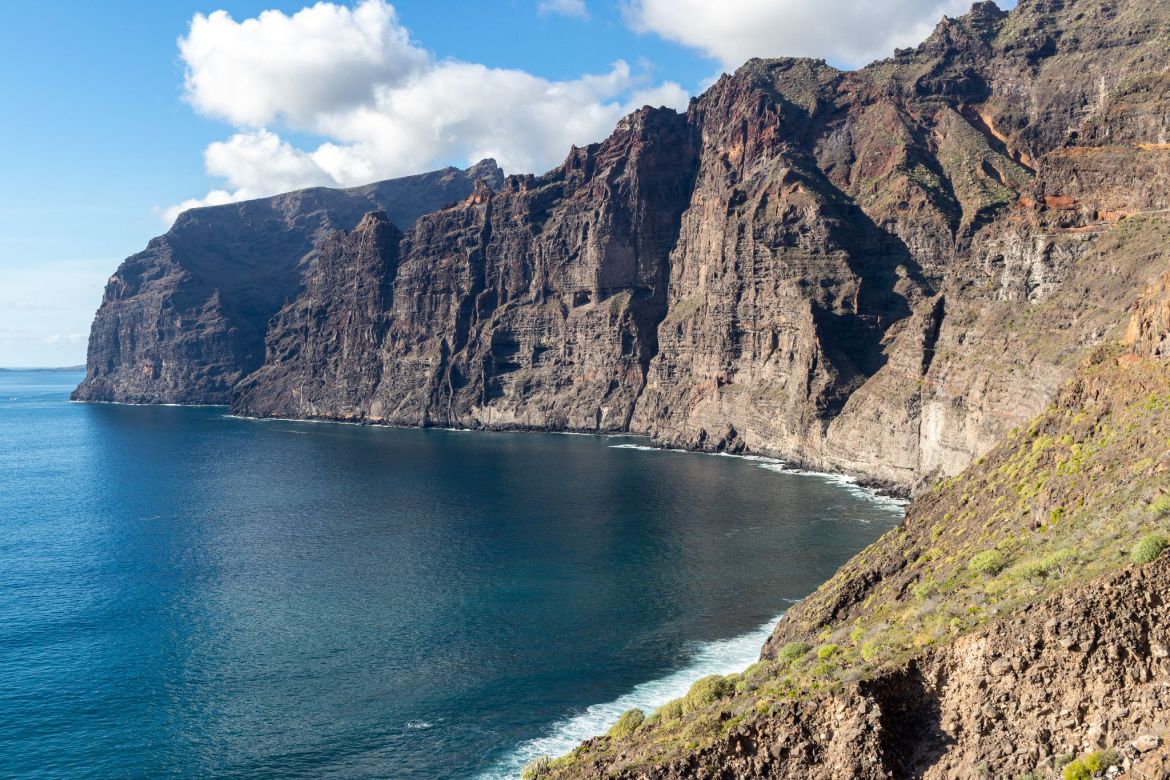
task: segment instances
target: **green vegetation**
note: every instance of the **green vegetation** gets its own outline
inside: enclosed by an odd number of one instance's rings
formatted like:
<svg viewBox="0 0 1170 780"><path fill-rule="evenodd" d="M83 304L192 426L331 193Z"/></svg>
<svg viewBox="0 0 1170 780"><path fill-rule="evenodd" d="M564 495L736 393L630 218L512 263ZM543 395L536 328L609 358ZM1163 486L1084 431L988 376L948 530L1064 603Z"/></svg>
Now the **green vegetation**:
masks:
<svg viewBox="0 0 1170 780"><path fill-rule="evenodd" d="M1082 758L1070 761L1064 767L1063 776L1065 780L1090 780L1094 775L1107 769L1117 763L1119 757L1116 751L1110 749L1089 754Z"/></svg>
<svg viewBox="0 0 1170 780"><path fill-rule="evenodd" d="M1155 499L1149 506L1150 512L1160 518L1170 515L1170 494L1162 494Z"/></svg>
<svg viewBox="0 0 1170 780"><path fill-rule="evenodd" d="M1006 565L1006 558L1000 551L992 549L981 552L972 557L968 565L968 569L975 574L994 576L1004 569Z"/></svg>
<svg viewBox="0 0 1170 780"><path fill-rule="evenodd" d="M682 700L684 714L704 708L733 693L735 689L734 681L719 675L711 675L702 678L695 682Z"/></svg>
<svg viewBox="0 0 1170 780"><path fill-rule="evenodd" d="M554 760L548 756L540 756L527 764L522 770L521 775L521 780L538 780L543 777L553 768Z"/></svg>
<svg viewBox="0 0 1170 780"><path fill-rule="evenodd" d="M802 642L790 642L782 647L777 656L777 661L783 664L790 664L808 654L812 649L809 644Z"/></svg>
<svg viewBox="0 0 1170 780"><path fill-rule="evenodd" d="M682 700L676 699L666 703L659 708L652 714L652 718L656 715L658 720L670 721L679 719L684 715Z"/></svg>
<svg viewBox="0 0 1170 780"><path fill-rule="evenodd" d="M641 709L633 708L624 713L614 725L607 731L607 736L613 739L622 739L630 735L642 725L645 720L645 716Z"/></svg>
<svg viewBox="0 0 1170 780"><path fill-rule="evenodd" d="M1164 535L1155 533L1143 537L1133 548L1131 552L1131 560L1136 564L1140 565L1149 563L1156 559L1166 548L1170 543Z"/></svg>

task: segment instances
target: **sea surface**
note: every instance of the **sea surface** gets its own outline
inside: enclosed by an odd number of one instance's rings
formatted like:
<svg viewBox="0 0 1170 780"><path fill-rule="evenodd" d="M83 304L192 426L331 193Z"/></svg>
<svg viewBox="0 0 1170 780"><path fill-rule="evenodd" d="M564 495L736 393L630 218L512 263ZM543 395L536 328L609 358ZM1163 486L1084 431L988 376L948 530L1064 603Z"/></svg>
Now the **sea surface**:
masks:
<svg viewBox="0 0 1170 780"><path fill-rule="evenodd" d="M71 404L66 400L80 373L0 372L0 778L511 778L535 754L558 754L604 729L628 706L651 707L682 694L696 677L746 667L783 610L824 582L841 563L899 521L902 509L840 479L784 472L777 462L653 450L637 439L571 435L407 430L231 418L224 409Z"/></svg>

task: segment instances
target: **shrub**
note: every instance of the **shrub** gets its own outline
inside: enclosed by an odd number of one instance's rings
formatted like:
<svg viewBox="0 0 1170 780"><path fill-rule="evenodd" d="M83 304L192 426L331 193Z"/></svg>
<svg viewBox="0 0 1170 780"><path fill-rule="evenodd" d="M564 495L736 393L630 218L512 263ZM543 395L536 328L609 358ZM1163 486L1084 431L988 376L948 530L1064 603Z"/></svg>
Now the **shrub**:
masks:
<svg viewBox="0 0 1170 780"><path fill-rule="evenodd" d="M697 680L682 700L682 712L691 712L705 707L717 701L734 692L734 683L719 675L710 675Z"/></svg>
<svg viewBox="0 0 1170 780"><path fill-rule="evenodd" d="M1065 563L1074 557L1073 552L1067 548L1052 553L1040 559L1028 561L1018 566L1018 573L1025 577L1031 578L1046 577L1054 570L1058 569Z"/></svg>
<svg viewBox="0 0 1170 780"><path fill-rule="evenodd" d="M834 656L839 650L838 645L830 643L820 646L817 650L817 657L822 660L826 660Z"/></svg>
<svg viewBox="0 0 1170 780"><path fill-rule="evenodd" d="M1003 554L997 550L992 549L981 552L972 557L968 565L968 569L972 572L977 574L993 576L999 573L1006 565L1006 560Z"/></svg>
<svg viewBox="0 0 1170 780"><path fill-rule="evenodd" d="M1156 559L1168 545L1166 537L1160 534L1150 534L1140 540L1134 547L1131 552L1131 558L1134 563L1139 564L1146 564Z"/></svg>
<svg viewBox="0 0 1170 780"><path fill-rule="evenodd" d="M682 731L681 738L692 741L697 744L719 732L720 718L705 712L690 720Z"/></svg>
<svg viewBox="0 0 1170 780"><path fill-rule="evenodd" d="M1064 766L1063 775L1064 780L1091 780L1092 773L1081 759L1077 759Z"/></svg>
<svg viewBox="0 0 1170 780"><path fill-rule="evenodd" d="M1115 750L1106 750L1092 753L1080 759L1072 761L1065 766L1063 774L1064 780L1089 780L1096 774L1103 771L1117 763L1119 756Z"/></svg>
<svg viewBox="0 0 1170 780"><path fill-rule="evenodd" d="M790 642L782 647L777 655L777 660L784 664L790 664L796 660L804 656L811 650L811 646L803 642Z"/></svg>
<svg viewBox="0 0 1170 780"><path fill-rule="evenodd" d="M664 704L655 711L651 717L667 721L676 720L682 717L684 711L682 699L675 699Z"/></svg>
<svg viewBox="0 0 1170 780"><path fill-rule="evenodd" d="M553 762L552 758L548 756L540 756L535 759L524 766L521 772L521 780L538 780L546 775L551 770Z"/></svg>
<svg viewBox="0 0 1170 780"><path fill-rule="evenodd" d="M1149 506L1149 511L1160 517L1170 514L1170 494L1162 494L1155 499Z"/></svg>
<svg viewBox="0 0 1170 780"><path fill-rule="evenodd" d="M883 657L890 649L888 645L883 641L879 639L874 639L863 644L860 649L860 654L863 660L868 663L877 661Z"/></svg>
<svg viewBox="0 0 1170 780"><path fill-rule="evenodd" d="M645 716L641 709L635 708L626 711L608 731L606 736L618 740L623 739L631 734L639 728L645 720Z"/></svg>
<svg viewBox="0 0 1170 780"><path fill-rule="evenodd" d="M1101 772L1118 763L1119 757L1117 751L1110 749L1095 752L1085 757L1084 761L1087 768L1094 773Z"/></svg>

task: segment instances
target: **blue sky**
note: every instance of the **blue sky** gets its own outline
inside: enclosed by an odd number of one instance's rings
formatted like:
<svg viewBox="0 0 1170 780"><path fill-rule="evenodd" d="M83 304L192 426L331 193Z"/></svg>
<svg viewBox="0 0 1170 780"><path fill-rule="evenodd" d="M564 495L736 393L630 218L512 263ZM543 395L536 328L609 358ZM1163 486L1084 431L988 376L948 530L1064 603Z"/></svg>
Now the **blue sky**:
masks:
<svg viewBox="0 0 1170 780"><path fill-rule="evenodd" d="M122 259L165 230L167 210L192 199L249 197L304 184L350 184L455 163L485 151L503 159L507 168L544 168L563 155L568 145L602 138L616 117L640 100L676 105L748 56L791 53L826 57L842 67L860 64L895 43L916 41L944 12L962 12L966 1L924 0L876 4L861 0L726 0L719 8L737 7L729 20L708 0L400 0L358 13L353 2L339 2L325 40L340 41L344 32L382 33L380 60L330 68L329 61L346 59L343 42L303 79L323 86L323 95L360 94L344 105L314 103L276 80L290 55L308 51L309 16L293 16L309 3L268 0L63 2L7 4L0 32L0 91L7 107L0 127L0 154L5 186L0 189L0 366L66 365L84 363L85 339L106 279ZM255 100L236 92L239 73L257 74L245 87L276 95L269 111L257 115ZM453 107L441 101L446 90L467 114L438 127ZM866 5L883 8L880 24L866 17ZM370 79L383 99L362 91L361 79ZM237 68L226 77L214 69L224 62ZM189 72L201 77L196 88L184 82ZM206 23L197 33L191 22L198 14ZM239 23L275 11L250 27ZM547 120L516 123L513 115Z"/></svg>

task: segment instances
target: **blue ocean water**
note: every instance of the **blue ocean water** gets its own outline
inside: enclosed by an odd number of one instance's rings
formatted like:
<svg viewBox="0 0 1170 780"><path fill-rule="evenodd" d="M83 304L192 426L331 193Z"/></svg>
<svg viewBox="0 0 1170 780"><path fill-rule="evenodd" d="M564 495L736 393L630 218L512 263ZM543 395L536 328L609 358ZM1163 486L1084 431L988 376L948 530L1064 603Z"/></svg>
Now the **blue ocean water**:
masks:
<svg viewBox="0 0 1170 780"><path fill-rule="evenodd" d="M787 604L809 593L846 559L900 520L901 509L838 480L781 472L774 462L647 450L637 440L584 436L404 430L234 419L218 408L161 408L71 404L65 399L81 375L0 371L0 776L16 778L510 778L534 754L557 753L602 730L630 705L655 706L710 671L730 672L753 661L771 625Z"/></svg>

